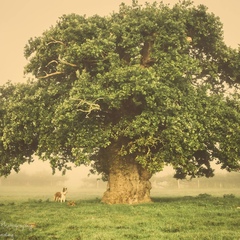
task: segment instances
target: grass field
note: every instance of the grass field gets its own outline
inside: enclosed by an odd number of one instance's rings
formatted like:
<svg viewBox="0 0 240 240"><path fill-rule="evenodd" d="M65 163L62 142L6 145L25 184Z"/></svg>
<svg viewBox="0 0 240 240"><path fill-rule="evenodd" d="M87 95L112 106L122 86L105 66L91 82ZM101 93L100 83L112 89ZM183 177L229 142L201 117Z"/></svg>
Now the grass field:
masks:
<svg viewBox="0 0 240 240"><path fill-rule="evenodd" d="M36 239L93 240L115 240L140 239L157 240L162 239L166 240L175 239L191 240L196 239L202 240L211 239L218 240L240 239L240 198L236 191L228 192L223 195L221 193L215 194L213 190L206 193L200 193L196 191L191 195L185 191L178 190L171 196L169 191L165 191L161 197L158 191L153 193L153 203L136 205L107 205L101 203L100 198L102 194L102 190L90 191L69 193L69 197L76 202L76 206L68 206L67 203L56 203L52 201L52 194L48 191L44 194L23 189L16 191L14 195L10 190L2 189L4 194L0 195L0 239L15 239L32 240Z"/></svg>

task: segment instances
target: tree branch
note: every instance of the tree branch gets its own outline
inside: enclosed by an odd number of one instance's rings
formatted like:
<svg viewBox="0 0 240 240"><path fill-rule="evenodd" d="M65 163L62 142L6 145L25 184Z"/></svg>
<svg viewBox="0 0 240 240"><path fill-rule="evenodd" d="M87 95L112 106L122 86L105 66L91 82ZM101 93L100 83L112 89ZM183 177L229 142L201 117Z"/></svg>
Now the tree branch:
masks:
<svg viewBox="0 0 240 240"><path fill-rule="evenodd" d="M142 67L146 67L150 66L155 62L154 59L151 58L151 51L154 44L154 40L148 40L143 43L143 46L141 52L142 57L141 60L141 65Z"/></svg>
<svg viewBox="0 0 240 240"><path fill-rule="evenodd" d="M60 63L56 60L53 60L49 62L45 67L47 67L51 64L54 63L58 64Z"/></svg>
<svg viewBox="0 0 240 240"><path fill-rule="evenodd" d="M60 57L59 55L58 60L62 63L73 67L77 67L77 65L75 64L70 63L60 58Z"/></svg>
<svg viewBox="0 0 240 240"><path fill-rule="evenodd" d="M77 107L78 107L77 111L79 111L87 113L86 117L87 116L93 111L96 110L100 110L100 105L95 102L99 100L103 98L99 98L94 101L94 102L90 102L83 99L76 99L72 98L72 100L76 100L80 102L78 103ZM84 110L86 109L79 108L79 107L84 105L88 105L88 109Z"/></svg>
<svg viewBox="0 0 240 240"><path fill-rule="evenodd" d="M60 44L64 46L66 46L62 41L56 40L53 38L51 38L52 41L47 43L47 45L54 44Z"/></svg>
<svg viewBox="0 0 240 240"><path fill-rule="evenodd" d="M43 79L53 76L63 74L63 72L56 72L48 74L47 75L47 72L45 76L38 77L38 78Z"/></svg>

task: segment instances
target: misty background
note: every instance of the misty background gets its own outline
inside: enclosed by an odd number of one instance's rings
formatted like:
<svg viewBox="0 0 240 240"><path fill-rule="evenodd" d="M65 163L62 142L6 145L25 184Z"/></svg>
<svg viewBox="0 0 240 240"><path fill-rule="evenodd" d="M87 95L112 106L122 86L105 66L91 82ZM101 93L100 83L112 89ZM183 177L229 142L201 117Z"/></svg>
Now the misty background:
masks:
<svg viewBox="0 0 240 240"><path fill-rule="evenodd" d="M53 191L60 191L64 187L68 187L69 191L74 192L79 192L87 190L91 191L105 191L107 183L102 181L101 175L96 175L90 174L89 169L91 168L85 166L75 167L72 164L72 170L68 170L64 176L59 170L53 176L52 170L48 162L44 162L36 159L36 161L30 164L24 163L19 173L14 172L7 177L0 177L0 188L14 188L18 187L18 190L30 188L28 189L48 188ZM152 189L156 194L156 191L160 193L166 190L176 189L189 191L194 190L198 190L204 192L206 191L211 192L212 188L216 192L224 192L225 189L227 193L232 189L240 193L240 174L237 172L229 172L220 169L217 164L215 167L215 176L211 178L205 178L207 177L193 179L181 180L173 179L174 171L170 166L166 166L163 171L155 174L151 177Z"/></svg>

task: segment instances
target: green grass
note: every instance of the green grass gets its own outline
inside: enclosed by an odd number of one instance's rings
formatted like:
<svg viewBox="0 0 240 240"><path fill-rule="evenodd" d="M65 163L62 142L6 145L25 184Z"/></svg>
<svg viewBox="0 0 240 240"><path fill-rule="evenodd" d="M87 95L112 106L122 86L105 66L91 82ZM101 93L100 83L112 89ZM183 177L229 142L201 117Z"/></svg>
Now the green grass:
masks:
<svg viewBox="0 0 240 240"><path fill-rule="evenodd" d="M30 240L39 239L90 240L116 240L139 239L157 240L162 239L166 240L177 239L190 240L197 239L201 240L212 239L221 240L240 239L240 208L240 198L232 194L219 197L215 197L206 193L195 196L167 197L153 197L153 203L137 205L110 205L102 204L99 198L93 198L80 200L76 200L76 206L68 206L67 203L56 203L46 199L40 199L36 198L27 200L19 200L15 198L4 200L0 198L0 239L17 239Z"/></svg>

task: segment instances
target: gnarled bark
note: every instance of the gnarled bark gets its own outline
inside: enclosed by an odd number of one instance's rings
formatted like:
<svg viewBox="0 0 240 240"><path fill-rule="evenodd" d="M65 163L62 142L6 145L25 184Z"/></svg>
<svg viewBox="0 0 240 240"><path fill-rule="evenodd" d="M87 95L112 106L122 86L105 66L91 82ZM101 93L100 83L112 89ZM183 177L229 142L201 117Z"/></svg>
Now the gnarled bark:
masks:
<svg viewBox="0 0 240 240"><path fill-rule="evenodd" d="M117 152L112 149L108 155L112 159L108 159L109 170L108 179L108 185L107 189L102 198L102 202L110 204L133 204L151 202L150 196L151 184L149 180L152 175L138 163L132 158L128 157L129 158L124 158L118 155Z"/></svg>

